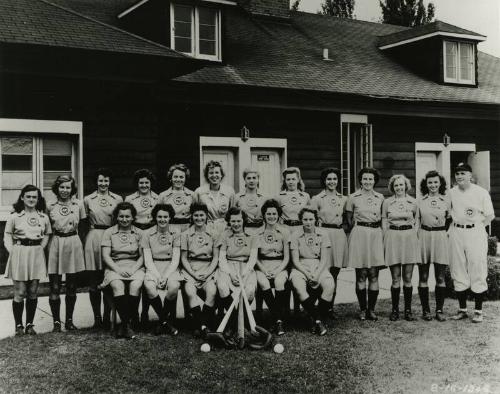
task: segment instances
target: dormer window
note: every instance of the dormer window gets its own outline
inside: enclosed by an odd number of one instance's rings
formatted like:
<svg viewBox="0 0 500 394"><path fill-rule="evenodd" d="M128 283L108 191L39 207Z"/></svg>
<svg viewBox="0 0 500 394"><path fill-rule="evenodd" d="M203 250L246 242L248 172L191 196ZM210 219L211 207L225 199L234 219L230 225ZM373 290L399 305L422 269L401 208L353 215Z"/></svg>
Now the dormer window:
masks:
<svg viewBox="0 0 500 394"><path fill-rule="evenodd" d="M443 53L444 55L444 82L463 84L475 84L475 60L474 45L471 43L445 40L443 43L444 47Z"/></svg>
<svg viewBox="0 0 500 394"><path fill-rule="evenodd" d="M195 6L180 4L171 4L171 48L200 59L221 61L221 53L220 10L215 8L196 5Z"/></svg>

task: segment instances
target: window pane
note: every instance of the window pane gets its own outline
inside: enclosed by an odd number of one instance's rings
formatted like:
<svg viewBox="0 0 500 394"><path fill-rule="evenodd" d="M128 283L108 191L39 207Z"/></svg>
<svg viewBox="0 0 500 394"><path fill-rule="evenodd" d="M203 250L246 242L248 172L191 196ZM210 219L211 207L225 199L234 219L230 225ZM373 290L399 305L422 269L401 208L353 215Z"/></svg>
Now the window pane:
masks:
<svg viewBox="0 0 500 394"><path fill-rule="evenodd" d="M71 156L44 156L43 163L44 171L71 171Z"/></svg>
<svg viewBox="0 0 500 394"><path fill-rule="evenodd" d="M2 189L6 190L6 189L10 190L15 189L22 189L25 185L33 183L33 177L32 172L5 172L5 170L2 174Z"/></svg>
<svg viewBox="0 0 500 394"><path fill-rule="evenodd" d="M186 53L191 53L191 39L183 38L177 38L176 36L175 41L175 49L178 51Z"/></svg>
<svg viewBox="0 0 500 394"><path fill-rule="evenodd" d="M59 156L64 155L71 156L72 152L72 145L71 141L67 140L49 139L43 139L43 155L50 155Z"/></svg>
<svg viewBox="0 0 500 394"><path fill-rule="evenodd" d="M192 7L186 6L174 5L174 20L177 21L182 21L191 23L192 17Z"/></svg>
<svg viewBox="0 0 500 394"><path fill-rule="evenodd" d="M20 137L7 137L1 138L2 154L32 154L33 150L33 142L32 138Z"/></svg>
<svg viewBox="0 0 500 394"><path fill-rule="evenodd" d="M457 43L451 42L445 42L446 52L446 78L455 79L457 78Z"/></svg>
<svg viewBox="0 0 500 394"><path fill-rule="evenodd" d="M175 37L180 37L191 38L191 33L192 29L190 23L179 22L175 22Z"/></svg>
<svg viewBox="0 0 500 394"><path fill-rule="evenodd" d="M460 79L469 81L472 80L472 68L473 60L472 53L473 53L472 49L472 45L467 43L460 43Z"/></svg>
<svg viewBox="0 0 500 394"><path fill-rule="evenodd" d="M2 190L1 196L2 198L2 206L10 206L14 204L17 200L19 196L21 188L17 190Z"/></svg>
<svg viewBox="0 0 500 394"><path fill-rule="evenodd" d="M72 176L72 175L71 171L59 171L55 172L44 172L43 177L43 188L46 189L50 189L52 185L55 181L58 176L61 175L65 175Z"/></svg>
<svg viewBox="0 0 500 394"><path fill-rule="evenodd" d="M2 171L32 171L32 155L2 155Z"/></svg>
<svg viewBox="0 0 500 394"><path fill-rule="evenodd" d="M200 7L198 8L199 24L211 25L215 26L216 24L216 10L210 8Z"/></svg>
<svg viewBox="0 0 500 394"><path fill-rule="evenodd" d="M216 48L215 41L212 41L200 40L199 45L200 54L209 55L216 55Z"/></svg>
<svg viewBox="0 0 500 394"><path fill-rule="evenodd" d="M202 40L215 40L216 35L216 31L215 26L201 25L199 27L199 39Z"/></svg>

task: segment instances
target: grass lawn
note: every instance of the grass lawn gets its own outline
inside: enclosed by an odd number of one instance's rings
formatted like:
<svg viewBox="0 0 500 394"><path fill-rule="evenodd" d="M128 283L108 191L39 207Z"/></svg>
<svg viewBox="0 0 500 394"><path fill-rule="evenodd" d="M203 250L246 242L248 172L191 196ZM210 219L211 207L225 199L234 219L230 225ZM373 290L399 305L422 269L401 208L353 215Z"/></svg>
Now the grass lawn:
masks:
<svg viewBox="0 0 500 394"><path fill-rule="evenodd" d="M420 320L410 323L405 321L389 322L390 302L386 300L379 303L379 322L362 322L355 320L356 305L344 305L336 307L339 317L326 337L313 336L307 332L290 330L280 341L285 347L285 352L279 356L271 351L215 350L209 353L200 353L199 348L202 342L185 333L176 338L143 334L134 341L115 340L109 334L83 330L73 333L47 334L30 337L10 338L0 341L0 392L159 392L261 392L340 392L345 393L366 392L389 393L456 392L500 392L500 303L490 302L485 305L485 322L476 325L468 321L427 322ZM455 310L454 302L449 301L448 314ZM415 303L415 311L421 310Z"/></svg>

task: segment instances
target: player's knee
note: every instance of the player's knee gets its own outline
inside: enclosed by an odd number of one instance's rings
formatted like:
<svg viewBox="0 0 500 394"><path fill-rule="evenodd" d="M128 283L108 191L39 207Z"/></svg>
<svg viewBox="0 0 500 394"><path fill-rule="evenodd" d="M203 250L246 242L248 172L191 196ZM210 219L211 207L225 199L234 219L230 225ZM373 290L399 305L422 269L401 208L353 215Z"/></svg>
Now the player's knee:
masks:
<svg viewBox="0 0 500 394"><path fill-rule="evenodd" d="M129 294L132 296L139 296L143 285L143 282L141 281L131 281L129 285Z"/></svg>
<svg viewBox="0 0 500 394"><path fill-rule="evenodd" d="M284 272L277 275L274 281L275 287L275 289L279 291L283 291L285 288L286 283L288 278L287 277L286 272Z"/></svg>
<svg viewBox="0 0 500 394"><path fill-rule="evenodd" d="M176 281L168 281L167 286L167 295L174 296L176 296L180 288L180 282L175 280Z"/></svg>

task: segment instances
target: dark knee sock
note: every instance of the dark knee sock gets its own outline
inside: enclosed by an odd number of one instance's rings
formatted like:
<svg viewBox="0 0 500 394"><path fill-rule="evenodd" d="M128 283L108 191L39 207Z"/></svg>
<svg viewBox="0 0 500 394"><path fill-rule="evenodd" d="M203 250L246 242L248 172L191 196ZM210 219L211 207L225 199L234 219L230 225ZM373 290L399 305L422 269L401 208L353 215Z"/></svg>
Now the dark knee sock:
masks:
<svg viewBox="0 0 500 394"><path fill-rule="evenodd" d="M164 304L164 316L165 320L169 319L172 320L176 318L176 314L177 298L173 299L174 300L169 300L165 297Z"/></svg>
<svg viewBox="0 0 500 394"><path fill-rule="evenodd" d="M141 318L143 317L147 319L149 309L151 302L150 304L150 300L147 295L145 291L143 291L142 294L142 301Z"/></svg>
<svg viewBox="0 0 500 394"><path fill-rule="evenodd" d="M366 310L367 306L367 292L366 288L364 289L356 289L356 293L358 300L359 305L361 310L363 311Z"/></svg>
<svg viewBox="0 0 500 394"><path fill-rule="evenodd" d="M319 298L318 305L318 314L320 319L322 320L326 320L328 316L328 313L331 303L330 301L327 301L322 298Z"/></svg>
<svg viewBox="0 0 500 394"><path fill-rule="evenodd" d="M391 290L392 310L395 311L399 311L399 305L400 291L400 287L398 287L396 288L391 286Z"/></svg>
<svg viewBox="0 0 500 394"><path fill-rule="evenodd" d="M135 296L129 295L128 298L128 306L127 304L128 309L128 313L129 319L132 318L137 318L138 314L138 310L140 301L140 296Z"/></svg>
<svg viewBox="0 0 500 394"><path fill-rule="evenodd" d="M269 290L262 291L262 296L270 312L275 319L277 318L276 313L276 308L275 306L276 302L271 289L267 289Z"/></svg>
<svg viewBox="0 0 500 394"><path fill-rule="evenodd" d="M97 290L98 291L89 291L89 297L94 316L95 317L101 317L101 292Z"/></svg>
<svg viewBox="0 0 500 394"><path fill-rule="evenodd" d="M413 288L404 286L403 289L404 299L405 311L411 311L412 293Z"/></svg>
<svg viewBox="0 0 500 394"><path fill-rule="evenodd" d="M32 299L28 298L27 300L26 298L26 324L32 324L34 319L38 302L37 298Z"/></svg>
<svg viewBox="0 0 500 394"><path fill-rule="evenodd" d="M192 314L194 322L196 326L196 327L200 327L202 324L202 311L199 305L196 306L190 309L190 313Z"/></svg>
<svg viewBox="0 0 500 394"><path fill-rule="evenodd" d="M480 311L482 310L482 305L485 293L484 292L482 293L472 293L474 294L475 304L475 310Z"/></svg>
<svg viewBox="0 0 500 394"><path fill-rule="evenodd" d="M462 309L467 309L467 292L466 290L464 291L458 291L456 292L457 298L459 302L459 308Z"/></svg>
<svg viewBox="0 0 500 394"><path fill-rule="evenodd" d="M283 290L281 291L276 290L275 295L275 304L276 314L277 320L283 320L287 305L286 302L286 291Z"/></svg>
<svg viewBox="0 0 500 394"><path fill-rule="evenodd" d="M53 319L53 321L61 321L60 316L60 307L61 303L60 298L56 299L49 299L49 303Z"/></svg>
<svg viewBox="0 0 500 394"><path fill-rule="evenodd" d="M294 292L292 292L293 296L294 304L294 312L296 313L300 312L300 299L298 295Z"/></svg>
<svg viewBox="0 0 500 394"><path fill-rule="evenodd" d="M438 311L442 312L443 310L444 303L446 291L446 288L444 287L440 287L436 286L435 290L436 306L436 311Z"/></svg>
<svg viewBox="0 0 500 394"><path fill-rule="evenodd" d="M19 302L17 302L13 300L12 303L12 308L16 326L23 325L23 319L24 303L23 301Z"/></svg>
<svg viewBox="0 0 500 394"><path fill-rule="evenodd" d="M306 300L302 301L302 307L303 305L305 311L315 320L318 320L318 314L315 305L315 301L313 298L309 297Z"/></svg>
<svg viewBox="0 0 500 394"><path fill-rule="evenodd" d="M229 295L225 297L220 299L220 304L224 310L225 309L227 311L232 303L233 301L233 297L232 299L231 295Z"/></svg>
<svg viewBox="0 0 500 394"><path fill-rule="evenodd" d="M263 302L265 301L265 297L263 295L263 291L258 288L256 291L255 297L256 305L256 312L262 312L263 308ZM267 300L266 303L267 305Z"/></svg>
<svg viewBox="0 0 500 394"><path fill-rule="evenodd" d="M374 312L379 292L379 290L368 290L368 309Z"/></svg>
<svg viewBox="0 0 500 394"><path fill-rule="evenodd" d="M333 310L335 300L336 296L336 292L335 290L333 294L332 301L330 303L330 309Z"/></svg>
<svg viewBox="0 0 500 394"><path fill-rule="evenodd" d="M115 296L114 299L114 303L117 311L120 317L122 324L126 324L128 323L130 318L129 313L128 296L124 295L120 295L122 296Z"/></svg>
<svg viewBox="0 0 500 394"><path fill-rule="evenodd" d="M148 300L149 304L150 304L157 315L159 319L160 323L164 321L164 312L162 302L160 297L159 295L154 298ZM144 303L144 298L143 301Z"/></svg>
<svg viewBox="0 0 500 394"><path fill-rule="evenodd" d="M108 322L110 321L111 309L111 308L105 298L104 300L103 317L103 321Z"/></svg>
<svg viewBox="0 0 500 394"><path fill-rule="evenodd" d="M202 325L206 326L207 327L211 327L214 319L214 307L213 307L206 304L203 305L202 316Z"/></svg>
<svg viewBox="0 0 500 394"><path fill-rule="evenodd" d="M73 314L76 302L77 296L75 295L66 295L65 299L66 313L66 321L74 319L73 318Z"/></svg>
<svg viewBox="0 0 500 394"><path fill-rule="evenodd" d="M429 288L427 287L418 287L419 298L420 298L422 309L425 312L430 312L429 299Z"/></svg>

